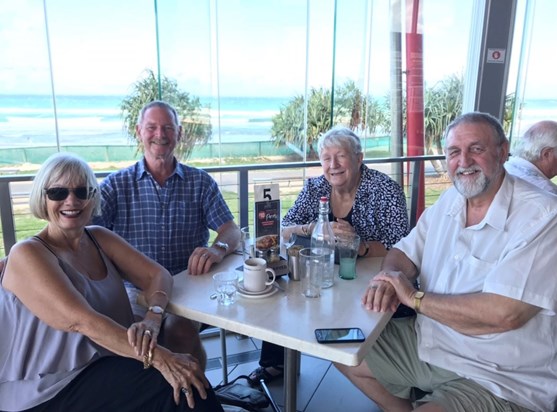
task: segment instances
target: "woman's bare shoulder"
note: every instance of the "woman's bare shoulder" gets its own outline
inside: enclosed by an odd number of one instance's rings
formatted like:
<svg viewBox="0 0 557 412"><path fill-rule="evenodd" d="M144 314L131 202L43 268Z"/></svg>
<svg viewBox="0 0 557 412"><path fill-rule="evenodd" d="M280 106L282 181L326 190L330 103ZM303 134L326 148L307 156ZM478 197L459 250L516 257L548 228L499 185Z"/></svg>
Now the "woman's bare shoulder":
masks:
<svg viewBox="0 0 557 412"><path fill-rule="evenodd" d="M31 237L26 239L25 239L18 242L12 247L9 253L9 260L30 256L28 255L39 253L47 248L35 237Z"/></svg>
<svg viewBox="0 0 557 412"><path fill-rule="evenodd" d="M13 246L9 253L3 278L3 285L9 289L17 284L28 284L33 281L38 274L43 272L50 266L57 262L57 257L38 240L35 238L30 238L20 241Z"/></svg>

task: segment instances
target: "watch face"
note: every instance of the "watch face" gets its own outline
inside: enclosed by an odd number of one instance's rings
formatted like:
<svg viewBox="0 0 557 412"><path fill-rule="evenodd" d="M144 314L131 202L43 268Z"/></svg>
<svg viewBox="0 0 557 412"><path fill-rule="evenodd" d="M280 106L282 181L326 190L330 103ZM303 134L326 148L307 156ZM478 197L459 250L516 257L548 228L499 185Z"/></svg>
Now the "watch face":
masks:
<svg viewBox="0 0 557 412"><path fill-rule="evenodd" d="M150 308L149 306L149 311L150 311L156 314L162 314L164 313L164 309L162 307L158 306L151 306Z"/></svg>
<svg viewBox="0 0 557 412"><path fill-rule="evenodd" d="M229 247L228 244L220 241L217 241L214 245L223 249L226 251L227 251Z"/></svg>

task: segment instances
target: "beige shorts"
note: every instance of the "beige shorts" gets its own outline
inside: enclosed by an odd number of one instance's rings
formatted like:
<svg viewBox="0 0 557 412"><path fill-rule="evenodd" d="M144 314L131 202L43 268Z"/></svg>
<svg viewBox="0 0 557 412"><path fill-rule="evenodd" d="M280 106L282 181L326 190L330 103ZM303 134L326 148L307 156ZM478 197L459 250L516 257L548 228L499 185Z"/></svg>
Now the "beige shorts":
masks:
<svg viewBox="0 0 557 412"><path fill-rule="evenodd" d="M442 406L446 411L463 412L482 412L486 411L501 412L526 412L530 410L498 397L472 380L461 377L453 372L424 362L419 359L417 353L417 341L414 327L415 317L410 317L391 320L365 359L367 364L373 375L389 392L398 397L405 399L411 399L411 394L415 387L427 394L415 402L415 407L429 402Z"/></svg>

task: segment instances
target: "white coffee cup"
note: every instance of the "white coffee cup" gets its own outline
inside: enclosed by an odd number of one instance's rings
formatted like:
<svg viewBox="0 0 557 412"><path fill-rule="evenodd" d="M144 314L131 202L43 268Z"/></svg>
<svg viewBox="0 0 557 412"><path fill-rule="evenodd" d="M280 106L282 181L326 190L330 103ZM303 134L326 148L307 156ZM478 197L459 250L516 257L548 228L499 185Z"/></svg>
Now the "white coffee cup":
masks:
<svg viewBox="0 0 557 412"><path fill-rule="evenodd" d="M267 267L267 263L265 259L259 258L249 258L244 262L243 269L243 286L247 291L254 292L260 292L264 291L266 287L274 283L276 275L273 269Z"/></svg>

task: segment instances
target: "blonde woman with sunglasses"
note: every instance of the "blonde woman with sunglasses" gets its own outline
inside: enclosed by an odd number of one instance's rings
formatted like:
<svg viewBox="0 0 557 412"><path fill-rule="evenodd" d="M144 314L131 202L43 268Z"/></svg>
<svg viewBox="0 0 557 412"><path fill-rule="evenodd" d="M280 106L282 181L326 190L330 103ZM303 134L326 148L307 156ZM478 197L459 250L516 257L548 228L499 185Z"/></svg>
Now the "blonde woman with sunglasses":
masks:
<svg viewBox="0 0 557 412"><path fill-rule="evenodd" d="M61 153L50 157L37 173L30 196L30 210L35 217L46 220L46 226L36 235L15 245L0 276L0 394L0 411L90 411L107 410L130 411L222 411L197 359L191 355L174 353L156 343L165 308L172 290L172 277L162 266L140 253L112 231L96 226L87 226L94 214L100 213L100 198L97 181L93 172L86 162L73 154ZM125 278L142 288L150 309L143 320L135 322L123 283Z"/></svg>

